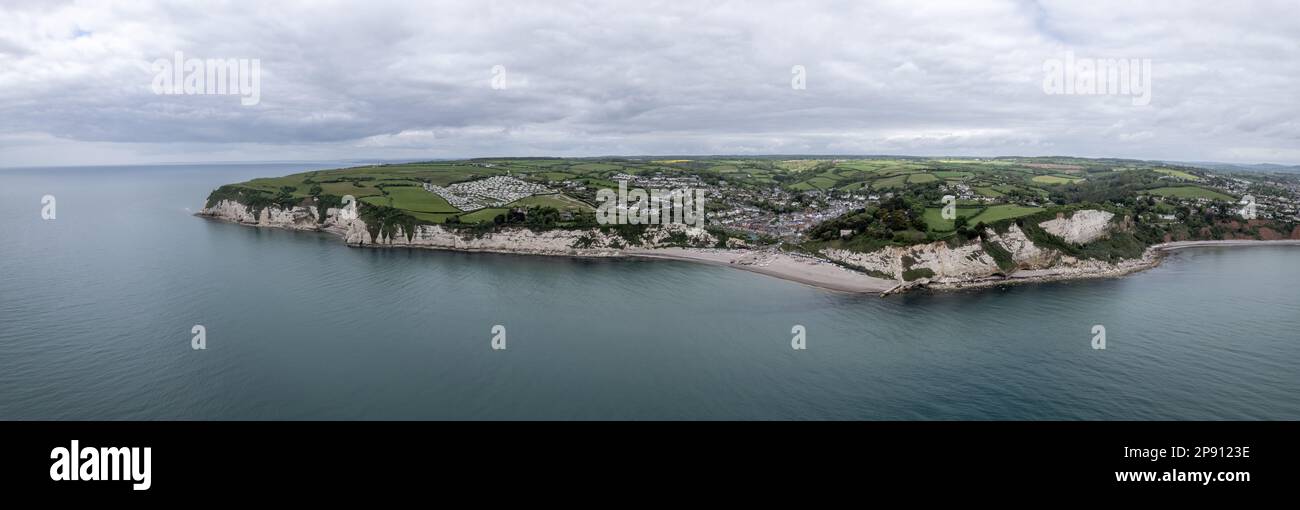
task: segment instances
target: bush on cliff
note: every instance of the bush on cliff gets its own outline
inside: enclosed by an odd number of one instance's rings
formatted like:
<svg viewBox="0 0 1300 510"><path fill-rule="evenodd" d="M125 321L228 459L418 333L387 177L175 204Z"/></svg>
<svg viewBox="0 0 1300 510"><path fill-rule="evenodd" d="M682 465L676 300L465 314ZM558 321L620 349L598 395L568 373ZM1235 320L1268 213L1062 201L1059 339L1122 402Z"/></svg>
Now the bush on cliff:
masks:
<svg viewBox="0 0 1300 510"><path fill-rule="evenodd" d="M429 223L419 220L400 209L361 202L358 206L359 217L366 225L368 231L372 237L377 239L382 236L391 238L396 236L399 229L404 233L408 241L412 239L417 226Z"/></svg>

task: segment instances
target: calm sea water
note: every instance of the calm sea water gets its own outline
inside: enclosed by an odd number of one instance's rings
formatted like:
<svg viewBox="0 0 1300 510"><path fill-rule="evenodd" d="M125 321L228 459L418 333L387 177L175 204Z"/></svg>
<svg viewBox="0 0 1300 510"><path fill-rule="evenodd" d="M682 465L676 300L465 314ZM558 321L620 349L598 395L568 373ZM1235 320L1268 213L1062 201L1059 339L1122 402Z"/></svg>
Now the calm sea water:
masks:
<svg viewBox="0 0 1300 510"><path fill-rule="evenodd" d="M1300 247L1201 248L1178 253L1158 269L1123 279L1038 285L955 294L916 294L885 299L829 292L728 268L664 261L606 261L407 250L352 249L329 235L254 229L191 217L209 191L220 184L329 165L216 165L198 166L0 170L0 419L1300 419ZM806 326L808 350L792 351L790 330L795 324ZM1090 345L1093 325L1105 325L1108 349L1096 352ZM208 350L191 350L191 327L206 326ZM508 350L490 350L491 329L506 326ZM41 196L57 198L57 220L41 220Z"/></svg>

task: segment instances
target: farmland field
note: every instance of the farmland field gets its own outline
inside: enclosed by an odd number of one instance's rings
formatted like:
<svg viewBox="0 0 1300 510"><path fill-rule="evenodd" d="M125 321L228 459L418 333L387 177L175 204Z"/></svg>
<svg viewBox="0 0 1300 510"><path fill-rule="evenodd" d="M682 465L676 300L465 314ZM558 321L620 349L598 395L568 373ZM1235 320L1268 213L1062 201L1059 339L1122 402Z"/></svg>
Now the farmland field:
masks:
<svg viewBox="0 0 1300 510"><path fill-rule="evenodd" d="M1172 176L1180 179L1192 181L1198 181L1200 178L1192 174L1183 171L1170 169L1154 169L1156 172Z"/></svg>
<svg viewBox="0 0 1300 510"><path fill-rule="evenodd" d="M973 225L981 222L990 223L1005 219L1020 217L1035 213L1044 210L1040 207L1033 207L1009 204L991 206L975 217L968 221Z"/></svg>
<svg viewBox="0 0 1300 510"><path fill-rule="evenodd" d="M991 187L976 187L972 189L977 193L984 196L992 198L999 198L1004 196L1004 193L994 189Z"/></svg>
<svg viewBox="0 0 1300 510"><path fill-rule="evenodd" d="M776 164L779 168L786 170L798 172L808 170L823 162L819 160L788 160L786 161L781 161Z"/></svg>
<svg viewBox="0 0 1300 510"><path fill-rule="evenodd" d="M908 178L908 175L904 174L876 180L872 184L872 189L887 189L903 187Z"/></svg>
<svg viewBox="0 0 1300 510"><path fill-rule="evenodd" d="M472 223L489 222L493 221L496 216L505 214L510 210L502 208L484 208L470 213L463 214L459 218L462 223Z"/></svg>
<svg viewBox="0 0 1300 510"><path fill-rule="evenodd" d="M1081 181L1084 179L1076 178L1071 178L1048 175L1039 175L1032 178L1033 182L1052 185L1061 184L1067 184Z"/></svg>
<svg viewBox="0 0 1300 510"><path fill-rule="evenodd" d="M508 205L515 207L527 207L532 206L547 207L551 207L562 211L567 209L571 209L583 211L592 211L595 209L584 202L559 194L549 194L547 195L536 195L518 200Z"/></svg>
<svg viewBox="0 0 1300 510"><path fill-rule="evenodd" d="M460 211L451 205L443 198L420 187L396 187L386 189L388 196L391 200L391 206L397 208L415 212L434 213L456 213Z"/></svg>
<svg viewBox="0 0 1300 510"><path fill-rule="evenodd" d="M937 232L950 232L955 230L955 220L942 219L942 208L938 207L930 207L925 210L923 217L930 231ZM969 222L969 219L979 214L982 208L978 207L971 208L965 207L957 207L955 216L968 218L968 224L975 224Z"/></svg>
<svg viewBox="0 0 1300 510"><path fill-rule="evenodd" d="M457 213L437 213L415 212L407 212L412 216L421 220L433 223L444 223L446 219L457 215Z"/></svg>
<svg viewBox="0 0 1300 510"><path fill-rule="evenodd" d="M807 182L812 186L824 190L833 187L836 183L836 181L827 177L820 176L809 179Z"/></svg>

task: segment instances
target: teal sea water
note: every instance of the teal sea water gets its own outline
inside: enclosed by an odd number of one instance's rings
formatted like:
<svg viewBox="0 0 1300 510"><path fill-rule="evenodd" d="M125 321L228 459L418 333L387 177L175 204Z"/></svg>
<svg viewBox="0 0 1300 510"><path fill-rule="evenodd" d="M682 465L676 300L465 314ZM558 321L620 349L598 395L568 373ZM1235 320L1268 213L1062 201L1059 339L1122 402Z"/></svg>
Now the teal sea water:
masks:
<svg viewBox="0 0 1300 510"><path fill-rule="evenodd" d="M913 294L885 299L829 292L742 271L675 261L584 260L487 254L349 248L330 235L256 229L192 217L210 190L221 184L330 165L202 165L0 170L0 419L1265 419L1300 420L1300 247L1211 248L1180 251L1156 269L1121 279L1046 284L948 294ZM506 326L508 350L490 349L493 325ZM191 350L191 327L206 326L208 349ZM41 196L57 198L57 220L41 220ZM807 351L790 349L792 326L806 327ZM1092 326L1106 327L1107 350L1092 350Z"/></svg>

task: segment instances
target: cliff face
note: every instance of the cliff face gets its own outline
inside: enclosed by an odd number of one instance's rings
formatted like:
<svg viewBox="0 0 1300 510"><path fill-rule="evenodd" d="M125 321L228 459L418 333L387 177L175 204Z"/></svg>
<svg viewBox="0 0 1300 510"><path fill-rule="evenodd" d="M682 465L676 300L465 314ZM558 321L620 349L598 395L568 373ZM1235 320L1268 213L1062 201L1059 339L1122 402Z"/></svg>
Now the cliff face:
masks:
<svg viewBox="0 0 1300 510"><path fill-rule="evenodd" d="M554 230L535 232L520 228L509 229L478 235L464 234L435 225L418 225L409 237L402 227L398 226L391 237L381 232L377 235L372 235L363 221L357 219L347 222L344 227L343 236L347 244L354 246L382 246L417 247L465 251L476 251L555 255L606 256L618 255L623 244L622 238L615 234L605 234L595 229L587 231L565 230Z"/></svg>
<svg viewBox="0 0 1300 510"><path fill-rule="evenodd" d="M820 253L829 259L861 268L871 273L886 275L902 283L911 282L941 287L957 287L984 282L993 282L1021 278L1068 278L1120 274L1142 268L1152 263L1151 257L1114 264L1097 260L1079 259L1034 244L1019 227L1013 224L1002 235L990 228L984 231L987 242L974 241L954 248L942 241L903 247L894 246L867 253L838 249L826 249ZM1081 210L1067 218L1061 217L1038 224L1047 232L1074 243L1087 243L1104 237L1118 227L1111 221L1115 215L1105 211ZM1004 256L1003 264L999 265L997 256Z"/></svg>
<svg viewBox="0 0 1300 510"><path fill-rule="evenodd" d="M927 277L930 282L952 281L986 277L1004 273L995 259L979 241L953 248L944 242L940 242L902 247L893 246L867 253L861 253L837 249L828 249L821 252L826 257L874 272L883 273L901 281L905 280L903 273L910 270L929 270L932 275ZM1006 249L1019 267L1036 268L1050 265L1053 261L1052 255L1033 244L1018 227L1012 225L1006 234L998 234L991 229L985 231L991 242L997 242Z"/></svg>
<svg viewBox="0 0 1300 510"><path fill-rule="evenodd" d="M1107 211L1087 210L1076 211L1069 219L1062 216L1055 219L1043 222L1039 224L1045 231L1072 243L1085 244L1100 238L1107 234L1110 221L1115 215Z"/></svg>
<svg viewBox="0 0 1300 510"><path fill-rule="evenodd" d="M199 215L212 217L243 224L270 227L287 228L297 230L317 230L322 228L316 208L312 207L298 206L288 209L284 209L273 206L257 211L240 203L228 200L222 200L213 206L200 210ZM338 210L330 209L326 212L332 214L331 218L337 218Z"/></svg>
<svg viewBox="0 0 1300 510"><path fill-rule="evenodd" d="M596 229L532 231L524 228L506 228L481 234L434 225L416 225L409 235L400 225L386 233L381 229L372 229L359 217L355 203L344 208L329 208L322 219L315 207L299 206L284 208L272 206L256 211L235 201L222 201L198 213L204 216L255 226L326 231L340 236L350 246L413 247L450 250L576 256L621 256L626 248L664 248L669 237L681 232L692 246L714 246L718 240L703 230L675 224L647 230L637 246L630 246L621 236ZM864 270L871 275L896 280L902 288L918 285L947 288L985 285L1019 279L1059 279L1119 275L1153 265L1156 256L1150 250L1143 258L1114 263L1071 257L1056 250L1035 245L1017 225L1010 225L1003 234L987 228L984 241L974 240L955 248L942 241L914 246L893 246L867 253L838 249L821 250L822 257ZM1112 213L1086 210L1038 224L1047 232L1072 242L1097 240L1125 226L1112 221Z"/></svg>
<svg viewBox="0 0 1300 510"><path fill-rule="evenodd" d="M288 209L270 206L258 211L237 202L223 200L212 207L203 209L201 215L248 225L304 230L322 230L340 235L348 245L355 246L410 247L439 249L551 255L610 256L619 255L627 243L621 236L596 229L531 231L525 228L505 228L495 232L476 234L434 225L416 225L413 232L408 233L399 225L388 235L379 229L374 233L358 215L355 204L342 208L328 208L322 220L315 207L297 206ZM702 230L679 225L669 225L648 231L642 238L640 248L651 248L663 245L669 236L678 232L683 233L690 244L711 246L717 242L713 236Z"/></svg>

